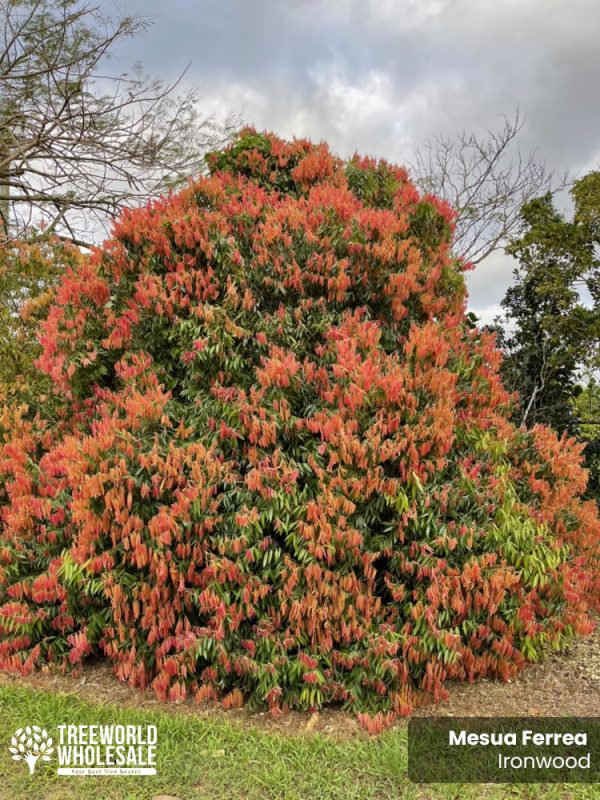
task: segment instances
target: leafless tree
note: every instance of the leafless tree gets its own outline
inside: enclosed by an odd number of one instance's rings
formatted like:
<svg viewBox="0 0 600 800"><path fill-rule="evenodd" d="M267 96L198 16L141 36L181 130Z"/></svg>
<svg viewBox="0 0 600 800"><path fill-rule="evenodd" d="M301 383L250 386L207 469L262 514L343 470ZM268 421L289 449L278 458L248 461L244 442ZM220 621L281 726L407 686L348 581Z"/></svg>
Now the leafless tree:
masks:
<svg viewBox="0 0 600 800"><path fill-rule="evenodd" d="M425 141L423 147L416 151L411 167L416 181L422 190L445 199L457 210L457 226L454 243L456 253L472 263L477 263L505 244L519 224L519 211L524 202L550 191L558 191L567 185L567 175L557 176L547 170L533 150L524 157L518 146L518 137L525 122L518 109L512 118L504 116L498 130L490 130L484 135L462 132L455 139L438 136Z"/></svg>
<svg viewBox="0 0 600 800"><path fill-rule="evenodd" d="M137 64L130 73L114 75L108 68L109 55L120 42L143 33L152 21L136 16L109 17L79 0L0 0L0 215L5 239L26 236L31 227L43 221L50 230L85 247L98 236L124 205L137 204L186 181L188 177L202 170L205 150L221 145L240 122L232 116L219 125L213 116L200 116L197 90L183 88L185 74L172 84L148 78Z"/></svg>

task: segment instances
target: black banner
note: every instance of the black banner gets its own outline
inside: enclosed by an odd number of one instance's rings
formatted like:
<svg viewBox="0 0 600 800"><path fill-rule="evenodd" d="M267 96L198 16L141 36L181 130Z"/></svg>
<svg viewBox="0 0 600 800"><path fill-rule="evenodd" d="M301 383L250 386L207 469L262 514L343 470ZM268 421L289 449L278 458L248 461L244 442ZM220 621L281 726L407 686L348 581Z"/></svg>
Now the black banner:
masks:
<svg viewBox="0 0 600 800"><path fill-rule="evenodd" d="M441 717L414 717L408 723L408 772L410 780L417 783L600 783L600 718L572 717L523 717L501 718L467 717L463 718Z"/></svg>

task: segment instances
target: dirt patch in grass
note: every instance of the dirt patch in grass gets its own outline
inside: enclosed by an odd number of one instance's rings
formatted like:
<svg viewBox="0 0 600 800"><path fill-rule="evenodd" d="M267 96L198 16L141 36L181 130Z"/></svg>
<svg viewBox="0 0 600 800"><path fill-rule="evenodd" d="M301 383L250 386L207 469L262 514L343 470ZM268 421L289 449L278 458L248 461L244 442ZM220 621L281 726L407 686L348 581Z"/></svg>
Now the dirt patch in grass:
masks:
<svg viewBox="0 0 600 800"><path fill-rule="evenodd" d="M448 700L416 710L419 715L476 716L600 716L600 620L596 620L595 632L590 636L576 640L569 650L559 654L551 654L541 663L529 665L517 678L507 683L480 679L472 684L452 683L447 684L449 695ZM117 680L107 662L87 663L76 675L69 675L36 673L27 677L0 672L0 686L13 683L74 696L87 701L163 710L175 714L187 713L202 717L219 717L234 724L253 725L275 732L291 735L319 733L345 739L363 735L354 717L345 711L327 709L315 714L292 712L274 720L268 713L254 712L244 709L226 711L216 706L200 706L192 702L164 703L158 700L151 690L138 691Z"/></svg>

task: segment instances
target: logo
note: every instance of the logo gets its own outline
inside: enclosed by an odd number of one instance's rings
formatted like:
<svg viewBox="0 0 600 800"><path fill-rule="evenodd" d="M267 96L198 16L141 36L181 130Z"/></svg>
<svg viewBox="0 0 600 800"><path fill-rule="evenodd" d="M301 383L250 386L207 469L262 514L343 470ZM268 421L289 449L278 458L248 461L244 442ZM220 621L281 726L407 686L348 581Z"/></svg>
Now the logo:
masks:
<svg viewBox="0 0 600 800"><path fill-rule="evenodd" d="M58 724L55 745L47 730L35 725L19 728L12 737L9 749L14 761L26 761L30 774L34 774L38 760L49 761L53 752L58 764L57 775L71 776L110 775L114 776L135 775L155 775L157 755L157 727L153 725L138 725Z"/></svg>
<svg viewBox="0 0 600 800"><path fill-rule="evenodd" d="M38 760L49 761L54 749L52 745L54 741L48 735L47 731L36 725L18 729L12 738L9 750L12 754L12 759L16 761L24 760L28 766L30 774L33 774Z"/></svg>
<svg viewBox="0 0 600 800"><path fill-rule="evenodd" d="M157 754L157 729L155 725L111 725L85 724L75 725L61 724L57 726L59 734L57 753L59 765L57 775L111 775L115 776L136 775L155 775Z"/></svg>

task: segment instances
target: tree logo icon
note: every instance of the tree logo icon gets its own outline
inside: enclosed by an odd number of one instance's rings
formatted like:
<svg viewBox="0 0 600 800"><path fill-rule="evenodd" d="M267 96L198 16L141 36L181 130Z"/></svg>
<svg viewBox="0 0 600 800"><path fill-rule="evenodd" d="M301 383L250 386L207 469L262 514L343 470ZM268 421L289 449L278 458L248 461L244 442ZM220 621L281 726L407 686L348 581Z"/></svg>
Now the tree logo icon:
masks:
<svg viewBox="0 0 600 800"><path fill-rule="evenodd" d="M54 749L52 745L53 740L48 735L47 731L36 725L18 729L12 738L9 750L12 754L12 759L16 761L23 760L28 764L30 774L33 774L38 760L49 761L52 753Z"/></svg>

